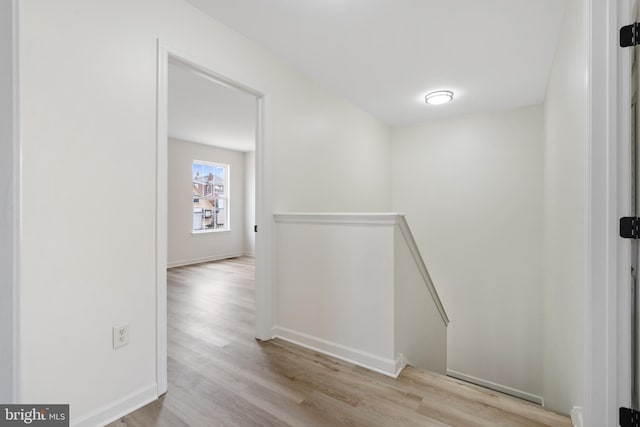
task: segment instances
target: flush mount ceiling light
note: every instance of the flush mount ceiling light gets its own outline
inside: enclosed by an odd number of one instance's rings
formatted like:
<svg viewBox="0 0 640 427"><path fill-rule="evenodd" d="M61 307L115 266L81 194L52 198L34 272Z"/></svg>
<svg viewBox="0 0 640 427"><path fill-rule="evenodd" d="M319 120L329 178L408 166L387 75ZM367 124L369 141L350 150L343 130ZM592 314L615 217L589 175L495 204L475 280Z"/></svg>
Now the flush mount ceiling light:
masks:
<svg viewBox="0 0 640 427"><path fill-rule="evenodd" d="M437 105L444 104L450 102L453 98L453 92L449 91L437 91L429 93L425 97L425 102L432 105Z"/></svg>

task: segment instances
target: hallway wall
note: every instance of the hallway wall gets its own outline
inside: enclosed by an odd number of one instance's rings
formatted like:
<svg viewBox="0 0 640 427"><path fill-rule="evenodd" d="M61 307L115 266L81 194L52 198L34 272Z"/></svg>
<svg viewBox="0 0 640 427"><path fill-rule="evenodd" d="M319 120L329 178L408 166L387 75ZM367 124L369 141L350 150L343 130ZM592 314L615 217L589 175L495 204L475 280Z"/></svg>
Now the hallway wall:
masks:
<svg viewBox="0 0 640 427"><path fill-rule="evenodd" d="M392 143L392 197L394 210L405 213L431 276L451 320L448 330L448 367L450 374L487 385L498 385L531 400L539 401L542 394L541 332L542 240L542 185L543 111L541 105L519 109L472 115L394 128Z"/></svg>
<svg viewBox="0 0 640 427"><path fill-rule="evenodd" d="M63 402L72 404L72 424L96 426L111 416L156 396L156 295L155 222L147 216L135 214L137 208L152 209L156 206L156 76L158 39L207 68L264 93L266 142L267 211L389 211L390 201L388 127L346 101L329 92L264 50L181 0L59 0L32 0L21 3L20 36L21 121L20 125L23 161L23 209L22 272L20 314L20 400L31 402ZM130 326L130 344L120 349L112 350L112 326L127 322Z"/></svg>
<svg viewBox="0 0 640 427"><path fill-rule="evenodd" d="M587 80L578 76L586 76L587 68L584 21L584 2L580 0L569 0L548 86L545 102L544 187L544 241L543 332L543 386L546 404L549 408L567 413L575 406L582 406L583 398L585 307L587 253L587 163L588 159L587 112Z"/></svg>

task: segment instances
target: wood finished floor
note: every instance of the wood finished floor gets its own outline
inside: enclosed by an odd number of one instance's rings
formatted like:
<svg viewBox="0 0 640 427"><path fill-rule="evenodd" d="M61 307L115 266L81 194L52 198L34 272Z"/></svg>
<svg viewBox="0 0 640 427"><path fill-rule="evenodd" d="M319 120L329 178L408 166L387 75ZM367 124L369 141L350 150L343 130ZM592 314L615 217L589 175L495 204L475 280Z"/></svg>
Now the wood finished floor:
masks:
<svg viewBox="0 0 640 427"><path fill-rule="evenodd" d="M420 426L482 427L511 426L572 426L568 418L544 410L536 405L444 376L408 367L396 380L276 339L268 342L254 340L254 266L252 258L245 257L172 269L168 273L168 344L169 392L161 398L114 422L109 427L299 426L360 426L367 427Z"/></svg>

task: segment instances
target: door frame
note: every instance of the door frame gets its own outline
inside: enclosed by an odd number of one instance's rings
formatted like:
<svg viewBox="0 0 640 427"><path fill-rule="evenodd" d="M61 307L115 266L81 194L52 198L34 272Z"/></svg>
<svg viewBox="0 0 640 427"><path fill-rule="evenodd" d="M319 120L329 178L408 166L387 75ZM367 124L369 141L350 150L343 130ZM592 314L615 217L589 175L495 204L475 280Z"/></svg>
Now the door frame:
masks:
<svg viewBox="0 0 640 427"><path fill-rule="evenodd" d="M630 289L631 246L629 241L618 237L618 219L630 213L630 97L630 51L618 47L618 28L632 22L630 0L603 1L586 0L584 4L585 50L587 61L588 119L587 209L588 213L587 229L586 302L586 334L584 392L583 400L585 426L618 426L618 406L629 406L631 391L630 383L631 363L630 344L631 340L629 299Z"/></svg>
<svg viewBox="0 0 640 427"><path fill-rule="evenodd" d="M268 162L267 151L267 136L265 130L266 113L270 98L261 91L220 74L202 65L203 61L199 61L167 45L158 38L157 45L157 123L156 146L156 275L156 349L157 363L156 370L158 397L168 390L167 359L167 286L168 166L168 67L170 62L186 66L202 76L219 84L237 89L256 97L256 152L255 168L256 190L256 223L259 227L255 243L255 269L256 303L255 338L262 340L272 339L272 324L271 239L272 219L269 193L271 188L266 166Z"/></svg>
<svg viewBox="0 0 640 427"><path fill-rule="evenodd" d="M0 325L0 335L2 339L0 346L0 359L2 363L2 371L0 385L0 397L8 403L16 403L20 392L19 385L19 305L20 277L19 273L20 239L21 234L20 221L21 199L21 157L19 133L19 41L19 0L3 1L0 8L5 19L2 34L6 42L1 49L1 60L5 65L0 71L3 75L0 91L4 103L0 108L0 126L5 130L0 136L3 154L7 155L3 162L4 173L0 177L0 187L4 191L0 195L0 243L4 268L0 269L0 297L3 301L2 309L7 311Z"/></svg>

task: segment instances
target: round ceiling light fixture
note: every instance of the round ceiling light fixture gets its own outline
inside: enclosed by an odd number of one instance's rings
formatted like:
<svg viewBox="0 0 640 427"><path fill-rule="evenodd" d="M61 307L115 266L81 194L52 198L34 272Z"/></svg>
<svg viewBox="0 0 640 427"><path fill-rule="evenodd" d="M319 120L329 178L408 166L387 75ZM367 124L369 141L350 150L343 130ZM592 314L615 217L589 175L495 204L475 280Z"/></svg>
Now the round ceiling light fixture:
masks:
<svg viewBox="0 0 640 427"><path fill-rule="evenodd" d="M444 90L442 91L437 91L429 93L425 97L425 102L432 105L437 105L444 104L450 102L453 98L453 92Z"/></svg>

